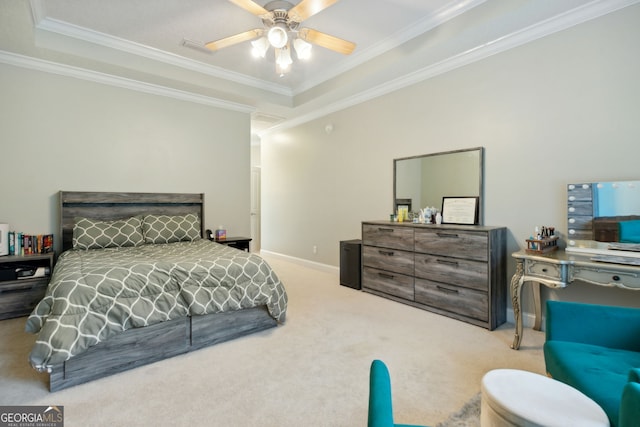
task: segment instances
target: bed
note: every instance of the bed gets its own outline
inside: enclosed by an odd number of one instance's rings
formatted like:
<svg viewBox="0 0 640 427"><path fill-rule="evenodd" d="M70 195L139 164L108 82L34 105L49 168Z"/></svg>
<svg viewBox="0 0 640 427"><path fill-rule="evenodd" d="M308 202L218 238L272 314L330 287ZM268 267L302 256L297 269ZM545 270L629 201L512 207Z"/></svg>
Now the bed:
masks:
<svg viewBox="0 0 640 427"><path fill-rule="evenodd" d="M39 334L28 358L36 370L49 373L49 389L55 391L277 326L286 319L287 294L276 274L261 257L204 239L204 194L174 193L117 193L60 191L59 196L62 252L56 264L45 296L27 319L26 331Z"/></svg>

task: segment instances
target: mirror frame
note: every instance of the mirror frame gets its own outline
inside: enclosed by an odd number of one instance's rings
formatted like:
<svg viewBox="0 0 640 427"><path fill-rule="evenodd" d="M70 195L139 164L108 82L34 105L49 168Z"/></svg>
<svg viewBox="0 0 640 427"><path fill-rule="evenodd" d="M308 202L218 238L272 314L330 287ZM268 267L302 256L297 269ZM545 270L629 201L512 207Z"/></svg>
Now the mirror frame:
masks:
<svg viewBox="0 0 640 427"><path fill-rule="evenodd" d="M440 152L394 159L393 166L393 199L392 203L393 211L394 213L396 208L397 178L397 161L443 156L468 152L477 151L479 155L479 165L478 188L478 192L477 197L479 198L478 209L478 225L484 225L484 159L484 147L475 147L473 148L463 149ZM458 194L450 196L476 196L474 195L461 195ZM441 205L436 207L440 210L442 207ZM411 208L415 211L415 206Z"/></svg>
<svg viewBox="0 0 640 427"><path fill-rule="evenodd" d="M612 219L613 223L623 219L636 219L640 216L640 212L623 214L611 216L605 215L597 215L597 189L598 185L625 185L633 184L633 188L638 188L636 184L639 180L616 180L612 181L601 181L577 183L571 183L567 185L567 247L577 247L590 244L587 242L612 243L618 240L603 237L617 237L617 231L612 231L610 227L598 226L597 219L600 218L604 220Z"/></svg>

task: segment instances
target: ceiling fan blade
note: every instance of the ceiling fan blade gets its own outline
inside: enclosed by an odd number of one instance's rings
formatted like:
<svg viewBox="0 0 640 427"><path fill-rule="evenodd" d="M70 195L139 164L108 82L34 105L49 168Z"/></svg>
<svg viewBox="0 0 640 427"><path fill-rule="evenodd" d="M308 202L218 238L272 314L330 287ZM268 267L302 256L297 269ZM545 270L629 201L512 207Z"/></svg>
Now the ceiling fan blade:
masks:
<svg viewBox="0 0 640 427"><path fill-rule="evenodd" d="M254 29L218 40L209 42L205 44L205 47L209 49L214 51L230 46L246 41L252 40L258 38L264 33L264 29Z"/></svg>
<svg viewBox="0 0 640 427"><path fill-rule="evenodd" d="M229 0L229 1L251 13L258 16L260 16L270 13L261 6L251 0Z"/></svg>
<svg viewBox="0 0 640 427"><path fill-rule="evenodd" d="M289 18L294 21L299 23L307 19L313 15L321 11L334 4L338 0L303 0L288 11Z"/></svg>
<svg viewBox="0 0 640 427"><path fill-rule="evenodd" d="M347 55L351 54L355 48L356 44L309 28L301 28L298 33L299 38L313 44Z"/></svg>

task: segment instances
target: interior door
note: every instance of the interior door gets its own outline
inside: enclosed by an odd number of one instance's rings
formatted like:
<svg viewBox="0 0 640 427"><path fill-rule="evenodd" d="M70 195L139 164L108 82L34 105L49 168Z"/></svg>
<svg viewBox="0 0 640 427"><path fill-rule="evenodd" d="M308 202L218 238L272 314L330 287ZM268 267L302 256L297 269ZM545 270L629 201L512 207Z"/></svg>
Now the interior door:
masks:
<svg viewBox="0 0 640 427"><path fill-rule="evenodd" d="M251 210L250 214L251 218L251 236L252 240L250 243L250 248L251 252L259 252L261 247L260 240L261 231L260 233L261 217L260 213L261 199L261 171L260 167L251 167Z"/></svg>

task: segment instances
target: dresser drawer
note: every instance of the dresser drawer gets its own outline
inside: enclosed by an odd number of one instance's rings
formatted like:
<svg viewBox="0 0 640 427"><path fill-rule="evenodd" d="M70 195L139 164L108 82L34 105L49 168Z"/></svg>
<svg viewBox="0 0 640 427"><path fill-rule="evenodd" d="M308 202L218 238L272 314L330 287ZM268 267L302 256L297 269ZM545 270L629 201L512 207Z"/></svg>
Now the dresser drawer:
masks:
<svg viewBox="0 0 640 427"><path fill-rule="evenodd" d="M415 285L415 301L421 303L482 321L488 321L488 293L479 291L455 286L423 279L416 278Z"/></svg>
<svg viewBox="0 0 640 427"><path fill-rule="evenodd" d="M640 278L636 271L627 271L620 269L607 269L605 265L601 268L575 266L573 270L573 278L576 280L581 280L600 285L608 283L611 286L626 288L631 288L635 290L640 289Z"/></svg>
<svg viewBox="0 0 640 427"><path fill-rule="evenodd" d="M486 233L477 233L450 229L441 231L428 229L421 229L415 231L415 251L425 253L471 259L481 261L488 261L488 238Z"/></svg>
<svg viewBox="0 0 640 427"><path fill-rule="evenodd" d="M414 278L410 276L390 272L369 267L363 267L362 287L374 290L406 299L412 301L414 300Z"/></svg>
<svg viewBox="0 0 640 427"><path fill-rule="evenodd" d="M363 259L364 265L380 269L409 275L413 275L414 271L414 253L393 249L371 246L363 246Z"/></svg>
<svg viewBox="0 0 640 427"><path fill-rule="evenodd" d="M413 251L414 239L414 232L413 228L390 225L385 225L363 224L362 231L362 235L363 245L379 246L389 248Z"/></svg>
<svg viewBox="0 0 640 427"><path fill-rule="evenodd" d="M44 278L39 280L27 279L24 281L13 281L0 284L0 319L4 319L29 315L33 309L44 296L46 292L48 282L48 278Z"/></svg>
<svg viewBox="0 0 640 427"><path fill-rule="evenodd" d="M455 258L421 254L415 254L415 276L429 280L463 286L467 288L471 288L486 292L488 288L488 264L476 261Z"/></svg>
<svg viewBox="0 0 640 427"><path fill-rule="evenodd" d="M536 277L544 279L559 280L563 279L562 265L558 264L549 263L541 262L534 260L527 259L525 262L525 276L531 276Z"/></svg>

